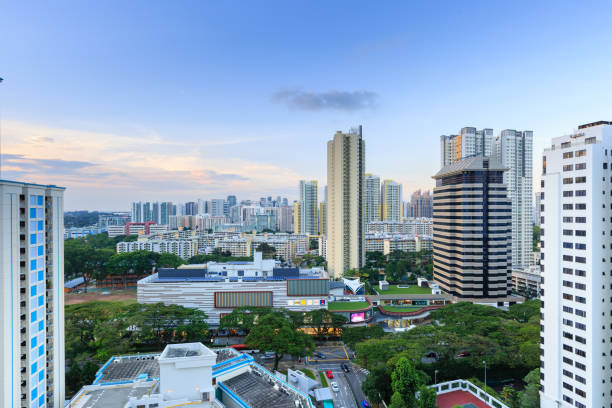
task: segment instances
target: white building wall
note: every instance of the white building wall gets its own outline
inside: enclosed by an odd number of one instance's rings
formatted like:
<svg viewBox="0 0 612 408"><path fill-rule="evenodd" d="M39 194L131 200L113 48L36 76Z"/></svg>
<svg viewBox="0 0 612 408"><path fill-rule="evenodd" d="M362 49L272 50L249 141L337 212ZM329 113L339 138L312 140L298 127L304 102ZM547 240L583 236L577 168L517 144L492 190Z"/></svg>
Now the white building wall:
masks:
<svg viewBox="0 0 612 408"><path fill-rule="evenodd" d="M0 181L0 277L0 407L62 407L64 399L64 366L63 241L63 189L58 187Z"/></svg>
<svg viewBox="0 0 612 408"><path fill-rule="evenodd" d="M612 190L612 125L583 128L578 134L554 139L552 148L544 151L543 191L542 256L542 331L541 408L574 407L609 407L612 402L610 381L612 374L612 297L612 230L611 226Z"/></svg>

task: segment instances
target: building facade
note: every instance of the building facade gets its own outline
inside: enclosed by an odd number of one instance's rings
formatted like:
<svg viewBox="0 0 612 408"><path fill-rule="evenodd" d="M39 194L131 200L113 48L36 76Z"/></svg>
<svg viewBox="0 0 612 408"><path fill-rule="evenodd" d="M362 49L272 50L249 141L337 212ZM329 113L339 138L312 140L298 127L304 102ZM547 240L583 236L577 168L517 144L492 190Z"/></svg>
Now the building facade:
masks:
<svg viewBox="0 0 612 408"><path fill-rule="evenodd" d="M365 261L365 247L364 243L365 223L364 199L365 143L362 137L362 130L361 125L358 130L354 130L348 133L336 132L332 140L328 142L327 149L328 223L327 256L328 266L330 273L333 277L341 277L347 269L361 268Z"/></svg>
<svg viewBox="0 0 612 408"><path fill-rule="evenodd" d="M493 130L487 128L479 130L473 127L463 127L458 135L442 135L440 138L440 161L442 167L460 161L465 158L480 154L487 156L491 155L493 139Z"/></svg>
<svg viewBox="0 0 612 408"><path fill-rule="evenodd" d="M365 196L364 200L365 222L367 224L371 222L380 221L381 219L381 196L380 177L369 173L365 177Z"/></svg>
<svg viewBox="0 0 612 408"><path fill-rule="evenodd" d="M406 217L415 218L432 218L433 214L432 196L429 191L422 192L421 190L418 190L412 194L410 202L408 206Z"/></svg>
<svg viewBox="0 0 612 408"><path fill-rule="evenodd" d="M64 188L0 180L0 394L0 407L63 407L65 397L64 370L64 230L63 220L64 206L63 200Z"/></svg>
<svg viewBox="0 0 612 408"><path fill-rule="evenodd" d="M433 234L433 218L410 218L397 222L386 221L382 222L374 222L367 224L366 232L371 233L393 233L406 234L429 235Z"/></svg>
<svg viewBox="0 0 612 408"><path fill-rule="evenodd" d="M400 184L392 180L386 179L383 183L381 190L381 221L401 221L402 197L402 188Z"/></svg>
<svg viewBox="0 0 612 408"><path fill-rule="evenodd" d="M433 196L434 216L433 220L434 244L433 249L434 279L445 292L452 294L458 298L476 299L482 302L495 302L510 295L511 271L511 206L506 187L503 183L503 167L492 158L479 155L443 167L434 177L436 184Z"/></svg>
<svg viewBox="0 0 612 408"><path fill-rule="evenodd" d="M508 189L508 195L512 203L512 264L514 269L527 268L531 265L533 245L533 147L533 131L504 130L495 138L492 149L492 154L503 167L508 169L504 172L504 182Z"/></svg>
<svg viewBox="0 0 612 408"><path fill-rule="evenodd" d="M300 219L300 233L306 233L312 235L316 235L318 232L318 183L315 179L310 181L302 180L299 182L300 204L300 211L299 215Z"/></svg>
<svg viewBox="0 0 612 408"><path fill-rule="evenodd" d="M541 408L574 407L578 408L609 407L612 403L611 387L612 367L612 242L611 218L612 196L612 122L598 122L580 126L575 134L554 138L551 147L544 150L541 183L542 192L541 283L542 316L541 325Z"/></svg>

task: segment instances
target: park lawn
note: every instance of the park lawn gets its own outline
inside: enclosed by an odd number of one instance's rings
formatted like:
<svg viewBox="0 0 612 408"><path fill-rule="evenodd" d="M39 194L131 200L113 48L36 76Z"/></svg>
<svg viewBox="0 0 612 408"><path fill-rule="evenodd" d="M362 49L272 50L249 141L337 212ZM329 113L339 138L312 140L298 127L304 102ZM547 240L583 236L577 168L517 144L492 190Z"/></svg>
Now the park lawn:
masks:
<svg viewBox="0 0 612 408"><path fill-rule="evenodd" d="M303 369L299 370L301 371L308 377L314 380L316 380L315 376L311 370L307 369Z"/></svg>
<svg viewBox="0 0 612 408"><path fill-rule="evenodd" d="M411 285L408 287L398 287L398 285L389 285L389 288L386 290L382 290L376 287L375 289L380 295L401 294L431 294L432 292L431 288L425 287L420 287L416 285ZM403 284L399 286L404 286Z"/></svg>
<svg viewBox="0 0 612 408"><path fill-rule="evenodd" d="M364 309L370 307L369 303L365 301L359 302L347 302L343 301L339 302L328 302L328 311L351 311Z"/></svg>
<svg viewBox="0 0 612 408"><path fill-rule="evenodd" d="M319 371L319 375L321 382L322 387L325 388L329 386L328 381L325 375L322 371Z"/></svg>
<svg viewBox="0 0 612 408"><path fill-rule="evenodd" d="M414 312L424 308L425 306L404 306L406 307L398 306L381 306L383 310L390 312Z"/></svg>

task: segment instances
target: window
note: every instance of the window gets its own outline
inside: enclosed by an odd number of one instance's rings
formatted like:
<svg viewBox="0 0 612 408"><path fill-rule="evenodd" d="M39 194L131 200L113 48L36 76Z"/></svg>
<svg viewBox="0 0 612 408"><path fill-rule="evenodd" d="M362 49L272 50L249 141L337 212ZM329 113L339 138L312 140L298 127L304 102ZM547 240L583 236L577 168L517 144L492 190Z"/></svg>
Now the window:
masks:
<svg viewBox="0 0 612 408"><path fill-rule="evenodd" d="M572 158L573 156L573 152L566 152L564 153L563 154L563 159L565 159Z"/></svg>
<svg viewBox="0 0 612 408"><path fill-rule="evenodd" d="M579 150L575 152L575 157L585 157L586 155L586 149L581 149L583 150Z"/></svg>
<svg viewBox="0 0 612 408"><path fill-rule="evenodd" d="M562 321L564 325L568 326L573 327L573 321L568 319L563 319Z"/></svg>
<svg viewBox="0 0 612 408"><path fill-rule="evenodd" d="M586 183L586 177L584 176L580 176L582 177L576 177L575 180L576 183Z"/></svg>
<svg viewBox="0 0 612 408"><path fill-rule="evenodd" d="M586 190L576 190L576 197L581 197L586 196Z"/></svg>
<svg viewBox="0 0 612 408"><path fill-rule="evenodd" d="M576 205L576 209L579 210L586 210L586 204L584 203L577 203Z"/></svg>
<svg viewBox="0 0 612 408"><path fill-rule="evenodd" d="M579 256L575 257L575 262L580 263L581 263L585 264L586 262L586 258L584 257L577 257Z"/></svg>
<svg viewBox="0 0 612 408"><path fill-rule="evenodd" d="M586 379L578 375L576 375L575 378L575 380L583 384L586 384Z"/></svg>
<svg viewBox="0 0 612 408"><path fill-rule="evenodd" d="M591 144L596 143L596 137L590 137L585 139L585 144Z"/></svg>
<svg viewBox="0 0 612 408"><path fill-rule="evenodd" d="M562 142L561 145L562 150L564 148L570 147L571 146L571 142Z"/></svg>
<svg viewBox="0 0 612 408"><path fill-rule="evenodd" d="M581 330L586 331L586 326L585 324L576 322L575 327Z"/></svg>
<svg viewBox="0 0 612 408"><path fill-rule="evenodd" d="M573 178L569 177L570 178L565 178L563 179L563 183L564 185L573 184Z"/></svg>
<svg viewBox="0 0 612 408"><path fill-rule="evenodd" d="M576 336L575 340L580 343L582 344L586 344L586 339L580 336Z"/></svg>
<svg viewBox="0 0 612 408"><path fill-rule="evenodd" d="M586 275L586 271L582 270L580 270L576 269L575 271L575 275L578 276L585 277Z"/></svg>
<svg viewBox="0 0 612 408"><path fill-rule="evenodd" d="M567 389L571 391L573 391L573 387L570 385L564 382L563 383L563 388ZM565 369L564 371L566 371Z"/></svg>
<svg viewBox="0 0 612 408"><path fill-rule="evenodd" d="M563 210L573 210L573 204L569 203L570 204L563 204Z"/></svg>
<svg viewBox="0 0 612 408"><path fill-rule="evenodd" d="M571 164L567 164L569 165L563 165L563 171L573 171L573 165Z"/></svg>
<svg viewBox="0 0 612 408"><path fill-rule="evenodd" d="M576 283L575 286L576 289L582 290L586 290L586 285L582 283Z"/></svg>
<svg viewBox="0 0 612 408"><path fill-rule="evenodd" d="M563 222L568 223L572 223L573 221L573 217L563 217Z"/></svg>
<svg viewBox="0 0 612 408"><path fill-rule="evenodd" d="M586 317L586 312L582 310L578 309L576 309L575 312L575 314L581 317Z"/></svg>
<svg viewBox="0 0 612 408"><path fill-rule="evenodd" d="M573 282L565 280L563 282L563 286L566 287L572 288L573 286Z"/></svg>
<svg viewBox="0 0 612 408"><path fill-rule="evenodd" d="M563 248L569 249L573 249L573 243L569 242L563 242Z"/></svg>
<svg viewBox="0 0 612 408"><path fill-rule="evenodd" d="M565 293L563 293L563 299L568 300L573 300L573 295Z"/></svg>
<svg viewBox="0 0 612 408"><path fill-rule="evenodd" d="M573 260L573 256L569 255L563 255L563 261L572 262Z"/></svg>
<svg viewBox="0 0 612 408"><path fill-rule="evenodd" d="M575 353L578 355L582 357L586 357L586 352L582 350L578 349L577 350L576 348Z"/></svg>
<svg viewBox="0 0 612 408"><path fill-rule="evenodd" d="M577 223L586 223L586 217L577 217L575 218L576 222Z"/></svg>
<svg viewBox="0 0 612 408"><path fill-rule="evenodd" d="M584 398L586 397L586 393L583 391L577 388L576 387L575 392L576 394Z"/></svg>
<svg viewBox="0 0 612 408"><path fill-rule="evenodd" d="M582 236L582 237L586 236L586 231L584 230L576 230L575 233L576 236Z"/></svg>
<svg viewBox="0 0 612 408"><path fill-rule="evenodd" d="M569 268L563 268L563 270L562 270L564 274L567 274L572 275L573 273L573 269Z"/></svg>
<svg viewBox="0 0 612 408"><path fill-rule="evenodd" d="M586 169L586 163L578 163L577 165L576 163L575 169L578 170Z"/></svg>
<svg viewBox="0 0 612 408"><path fill-rule="evenodd" d="M563 399L564 401L569 403L570 404L574 403L573 402L573 399L566 395L563 395Z"/></svg>
<svg viewBox="0 0 612 408"><path fill-rule="evenodd" d="M573 234L573 230L564 229L563 231L563 235L568 236L572 236Z"/></svg>
<svg viewBox="0 0 612 408"><path fill-rule="evenodd" d="M573 360L568 358L569 357L563 357L563 362L569 365L573 365Z"/></svg>
<svg viewBox="0 0 612 408"><path fill-rule="evenodd" d="M580 250L586 250L586 244L580 243L576 243L575 245L575 249Z"/></svg>
<svg viewBox="0 0 612 408"><path fill-rule="evenodd" d="M574 349L570 346L565 344L563 344L563 349L566 351L572 352L573 350Z"/></svg>
<svg viewBox="0 0 612 408"><path fill-rule="evenodd" d="M575 299L575 301L579 303L586 304L586 299L584 297L576 296Z"/></svg>
<svg viewBox="0 0 612 408"><path fill-rule="evenodd" d="M563 197L573 197L573 191L563 191Z"/></svg>

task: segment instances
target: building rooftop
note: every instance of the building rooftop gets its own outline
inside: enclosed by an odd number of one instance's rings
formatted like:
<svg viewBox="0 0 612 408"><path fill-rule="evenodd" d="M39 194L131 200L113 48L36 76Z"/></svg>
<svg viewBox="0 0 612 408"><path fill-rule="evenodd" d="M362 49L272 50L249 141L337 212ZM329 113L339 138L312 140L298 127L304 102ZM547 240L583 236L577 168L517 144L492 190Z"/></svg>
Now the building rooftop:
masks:
<svg viewBox="0 0 612 408"><path fill-rule="evenodd" d="M27 186L39 187L50 188L65 190L67 188L54 185L48 185L33 183L26 182L22 182L10 180L0 179L0 183L15 184Z"/></svg>
<svg viewBox="0 0 612 408"><path fill-rule="evenodd" d="M432 178L436 179L459 173L466 171L504 171L509 169L502 166L501 163L492 157L485 157L481 154L480 154L459 160L459 161L445 166L435 175ZM486 158L488 161L488 167L483 166Z"/></svg>
<svg viewBox="0 0 612 408"><path fill-rule="evenodd" d="M251 408L305 408L311 406L307 399L302 395L264 371L257 368L254 368L221 383Z"/></svg>
<svg viewBox="0 0 612 408"><path fill-rule="evenodd" d="M98 372L94 384L102 384L129 381L152 379L158 379L160 374L159 364L157 359L158 355L153 354L147 355L112 357Z"/></svg>
<svg viewBox="0 0 612 408"><path fill-rule="evenodd" d="M181 344L173 344L167 345L163 352L159 357L160 360L183 358L195 357L210 356L210 357L215 356L216 359L216 353L200 343L185 343Z"/></svg>

